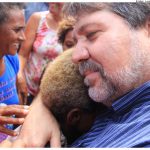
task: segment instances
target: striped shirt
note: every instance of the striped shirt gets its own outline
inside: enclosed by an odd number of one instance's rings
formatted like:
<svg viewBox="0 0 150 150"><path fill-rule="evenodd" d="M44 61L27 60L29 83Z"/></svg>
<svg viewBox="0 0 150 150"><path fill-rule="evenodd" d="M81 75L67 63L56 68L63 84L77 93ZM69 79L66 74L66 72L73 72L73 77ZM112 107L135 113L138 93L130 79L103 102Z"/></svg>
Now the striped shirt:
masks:
<svg viewBox="0 0 150 150"><path fill-rule="evenodd" d="M112 108L112 109L104 113L99 115L96 119L91 128L88 132L76 140L71 146L72 147L84 147L88 148L97 147L101 148L106 147L114 147L112 148L118 147L122 148L135 147L150 147L150 81L147 82L141 86L125 95L121 98L113 103Z"/></svg>

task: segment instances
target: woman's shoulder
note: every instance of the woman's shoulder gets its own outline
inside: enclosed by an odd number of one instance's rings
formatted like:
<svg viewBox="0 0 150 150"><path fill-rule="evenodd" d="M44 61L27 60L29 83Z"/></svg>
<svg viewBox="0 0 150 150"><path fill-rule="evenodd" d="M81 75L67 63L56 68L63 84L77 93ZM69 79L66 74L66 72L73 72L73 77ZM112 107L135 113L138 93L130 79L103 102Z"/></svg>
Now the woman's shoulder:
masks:
<svg viewBox="0 0 150 150"><path fill-rule="evenodd" d="M44 11L42 12L34 12L30 17L27 23L28 24L35 24L33 25L37 24L38 25L42 17L44 17L44 14L45 16L48 12L49 11Z"/></svg>
<svg viewBox="0 0 150 150"><path fill-rule="evenodd" d="M32 19L33 20L37 20L41 18L41 16L40 12L34 12L30 17L30 21Z"/></svg>
<svg viewBox="0 0 150 150"><path fill-rule="evenodd" d="M30 16L33 18L37 18L38 19L45 15L49 13L49 11L43 11L41 12L35 12Z"/></svg>
<svg viewBox="0 0 150 150"><path fill-rule="evenodd" d="M16 74L17 72L18 74L19 68L19 61L18 54L14 54L16 55L11 56L13 55L6 55L5 57L6 63L8 63L10 68L11 65L11 68L12 66Z"/></svg>

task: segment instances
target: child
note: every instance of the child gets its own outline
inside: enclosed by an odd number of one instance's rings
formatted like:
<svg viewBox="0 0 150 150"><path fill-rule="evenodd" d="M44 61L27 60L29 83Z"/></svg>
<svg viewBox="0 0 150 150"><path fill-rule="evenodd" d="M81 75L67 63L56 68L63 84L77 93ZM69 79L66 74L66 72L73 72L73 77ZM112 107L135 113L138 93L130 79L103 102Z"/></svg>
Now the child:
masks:
<svg viewBox="0 0 150 150"><path fill-rule="evenodd" d="M43 102L46 106L53 114L56 118L60 125L62 131L66 138L69 145L73 142L80 136L89 130L93 123L97 113L97 108L98 106L100 111L104 111L105 110L105 106L104 106L93 101L92 101L88 95L88 91L86 86L83 84L84 80L82 76L80 74L78 70L78 66L77 65L72 63L71 58L72 50L67 50L69 51L66 51L56 59L53 63L49 64L45 71L45 72L41 81L40 90Z"/></svg>

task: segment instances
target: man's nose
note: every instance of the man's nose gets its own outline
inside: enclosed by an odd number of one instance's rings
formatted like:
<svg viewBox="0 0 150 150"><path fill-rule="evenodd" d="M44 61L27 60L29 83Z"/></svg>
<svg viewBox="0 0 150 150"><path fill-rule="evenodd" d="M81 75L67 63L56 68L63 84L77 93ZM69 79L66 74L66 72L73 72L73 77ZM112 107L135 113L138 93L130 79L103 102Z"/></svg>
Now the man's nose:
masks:
<svg viewBox="0 0 150 150"><path fill-rule="evenodd" d="M89 57L89 53L87 48L82 46L83 45L77 44L73 49L72 60L74 63L78 63L83 60L87 60Z"/></svg>

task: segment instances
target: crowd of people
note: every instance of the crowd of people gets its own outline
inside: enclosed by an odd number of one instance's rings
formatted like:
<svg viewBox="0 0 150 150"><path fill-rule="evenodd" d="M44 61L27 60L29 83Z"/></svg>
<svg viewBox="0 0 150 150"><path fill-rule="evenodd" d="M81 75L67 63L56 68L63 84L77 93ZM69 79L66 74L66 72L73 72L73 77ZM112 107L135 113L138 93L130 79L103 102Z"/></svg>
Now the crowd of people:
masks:
<svg viewBox="0 0 150 150"><path fill-rule="evenodd" d="M145 148L150 147L150 121L149 117L150 109L150 94L149 96L150 82L149 64L150 56L150 2L120 3L61 3L55 2L47 4L49 10L36 12L31 15L29 19L25 22L24 9L28 9L26 4L12 2L14 3L0 3L0 69L0 147L59 147L92 148L104 148L108 147L119 148ZM7 138L8 135L12 137Z"/></svg>

